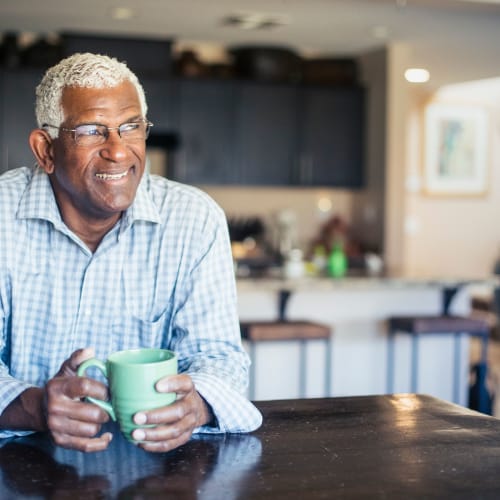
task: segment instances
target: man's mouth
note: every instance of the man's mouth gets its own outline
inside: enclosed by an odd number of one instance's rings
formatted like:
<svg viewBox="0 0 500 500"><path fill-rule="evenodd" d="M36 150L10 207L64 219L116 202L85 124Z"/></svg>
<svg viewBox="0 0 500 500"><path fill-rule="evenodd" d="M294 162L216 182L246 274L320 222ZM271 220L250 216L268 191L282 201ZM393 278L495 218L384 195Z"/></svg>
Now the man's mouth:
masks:
<svg viewBox="0 0 500 500"><path fill-rule="evenodd" d="M100 179L105 180L118 180L126 176L128 172L128 170L124 171L126 172L116 174L96 173L95 176Z"/></svg>

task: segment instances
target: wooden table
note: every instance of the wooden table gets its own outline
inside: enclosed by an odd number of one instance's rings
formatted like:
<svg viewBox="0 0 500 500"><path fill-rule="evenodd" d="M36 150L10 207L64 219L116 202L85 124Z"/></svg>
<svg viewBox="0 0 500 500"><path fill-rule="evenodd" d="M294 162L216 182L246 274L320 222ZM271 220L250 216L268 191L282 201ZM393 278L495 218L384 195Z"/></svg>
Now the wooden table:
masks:
<svg viewBox="0 0 500 500"><path fill-rule="evenodd" d="M4 442L0 450L0 499L36 498L107 499L187 498L210 499L292 499L341 498L358 499L441 498L445 499L500 498L500 420L428 396L405 394L390 396L373 396L257 402L264 416L263 428L250 435L230 435L198 436L183 447L167 454L151 454L138 449L117 435L106 452L87 454L53 447L46 435L36 435Z"/></svg>

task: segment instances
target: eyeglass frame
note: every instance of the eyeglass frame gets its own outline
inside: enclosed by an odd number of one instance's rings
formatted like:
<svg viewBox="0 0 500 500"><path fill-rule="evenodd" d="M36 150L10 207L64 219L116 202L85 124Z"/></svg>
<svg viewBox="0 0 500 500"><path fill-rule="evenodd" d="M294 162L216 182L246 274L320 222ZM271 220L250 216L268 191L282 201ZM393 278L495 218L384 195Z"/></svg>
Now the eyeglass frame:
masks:
<svg viewBox="0 0 500 500"><path fill-rule="evenodd" d="M53 128L67 132L72 132L72 136L74 141L77 146L82 147L82 145L78 143L76 137L77 137L76 133L79 127L88 126L95 126L104 127L105 131L102 135L103 139L102 142L95 143L95 146L105 144L109 138L110 132L112 130L116 130L121 140L127 140L122 137L120 129L126 125L142 123L146 125L145 135L144 140L148 139L150 128L155 125L150 121L145 118L141 118L139 119L125 122L116 127L109 127L106 125L98 123L86 123L78 125L72 129L57 126L45 123L41 128L44 129L48 127Z"/></svg>

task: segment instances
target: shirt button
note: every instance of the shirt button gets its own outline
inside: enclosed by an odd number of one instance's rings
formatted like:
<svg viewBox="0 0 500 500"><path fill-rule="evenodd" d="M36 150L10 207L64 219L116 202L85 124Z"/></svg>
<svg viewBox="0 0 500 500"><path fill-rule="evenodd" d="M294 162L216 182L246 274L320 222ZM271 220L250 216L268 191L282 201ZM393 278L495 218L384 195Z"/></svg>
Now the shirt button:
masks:
<svg viewBox="0 0 500 500"><path fill-rule="evenodd" d="M91 316L91 311L90 309L86 309L84 312L84 316L88 318L89 317Z"/></svg>

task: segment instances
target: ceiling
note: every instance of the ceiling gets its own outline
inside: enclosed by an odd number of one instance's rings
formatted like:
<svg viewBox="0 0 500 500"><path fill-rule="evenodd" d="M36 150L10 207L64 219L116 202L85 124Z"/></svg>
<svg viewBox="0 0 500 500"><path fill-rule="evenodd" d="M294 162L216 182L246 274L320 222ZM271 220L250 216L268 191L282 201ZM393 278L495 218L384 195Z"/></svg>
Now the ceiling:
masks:
<svg viewBox="0 0 500 500"><path fill-rule="evenodd" d="M291 47L304 56L352 56L391 44L403 43L409 47L410 62L413 66L426 67L431 71L431 81L426 85L437 86L448 83L500 76L500 0L239 0L87 0L75 2L48 0L37 2L30 0L0 0L0 32L14 31L41 34L64 32L90 32L102 34L168 38L181 42L202 42L208 46L224 47L243 44L278 45ZM271 29L244 30L223 23L224 18L240 14L258 14L268 16L277 26ZM127 19L113 19L113 13L119 6L132 8L131 17Z"/></svg>

